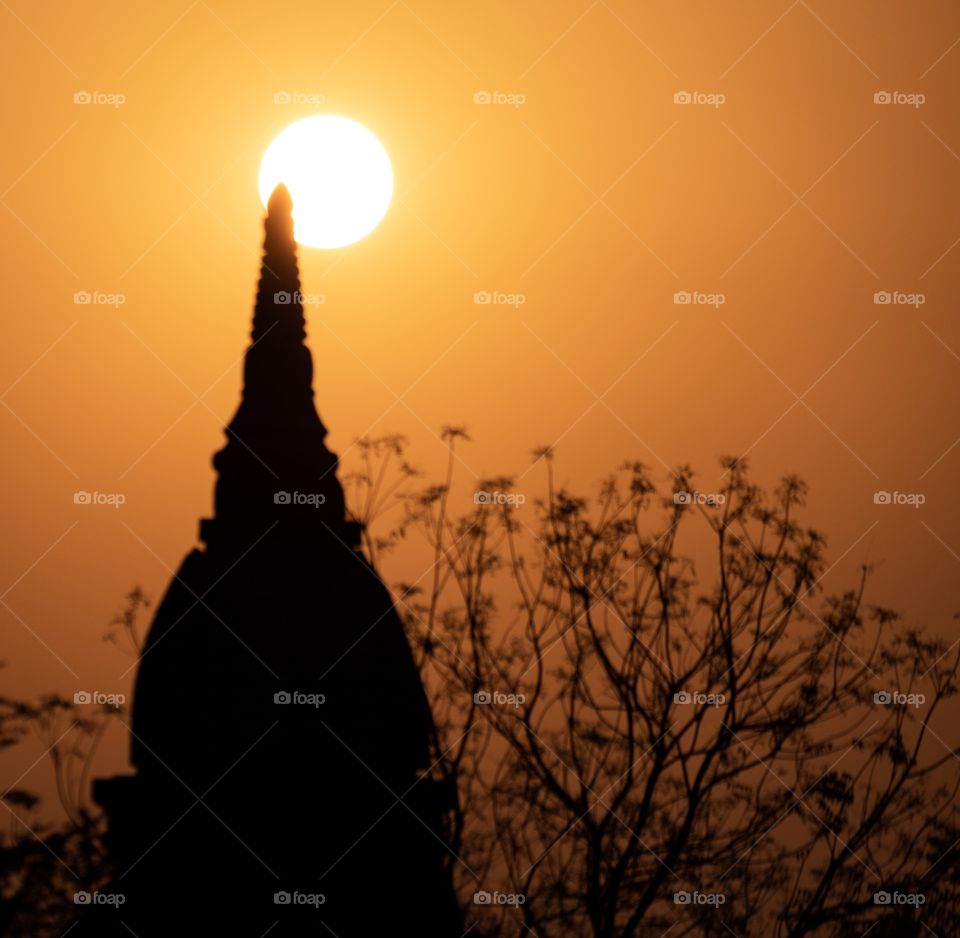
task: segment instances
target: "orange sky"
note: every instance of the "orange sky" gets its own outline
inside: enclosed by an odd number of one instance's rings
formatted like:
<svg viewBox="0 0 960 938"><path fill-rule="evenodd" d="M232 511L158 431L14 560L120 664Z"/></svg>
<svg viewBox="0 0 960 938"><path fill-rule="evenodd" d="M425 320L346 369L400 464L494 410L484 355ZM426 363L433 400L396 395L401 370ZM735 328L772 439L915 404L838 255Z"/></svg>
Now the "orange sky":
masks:
<svg viewBox="0 0 960 938"><path fill-rule="evenodd" d="M960 513L952 484L960 464L960 331L957 324L960 183L960 9L953 2L760 2L639 5L618 0L461 5L435 0L357 0L351 4L198 2L68 4L13 1L0 7L5 140L0 156L5 316L0 358L4 447L0 492L6 535L0 543L0 627L7 693L129 691L128 662L99 641L104 626L134 582L158 598L211 507L212 455L236 403L263 233L255 176L266 143L289 122L314 113L342 113L372 128L392 155L396 198L382 225L365 240L339 252L301 251L303 290L326 298L308 314L320 412L341 455L362 432L401 432L411 439L413 460L435 473L445 456L436 432L443 423L467 424L475 441L463 450L462 476L524 472L533 446L558 441L559 475L585 488L624 459L642 459L664 479L669 465L692 463L708 493L717 487L716 455L746 450L761 482L795 470L812 485L808 522L827 532L836 566L826 582L847 585L864 559L884 562L870 597L950 631L960 550ZM122 509L74 505L77 489L124 494ZM878 489L925 495L923 507L873 504ZM519 308L475 304L478 290L523 295ZM676 291L723 294L723 306L674 304ZM122 306L74 304L77 291L123 294ZM876 291L922 294L922 306L874 304ZM103 769L120 768L126 742L119 736L106 747ZM677 92L723 95L723 103L674 103ZM384 573L417 572L415 551ZM924 96L877 105L877 92ZM541 477L533 471L518 486L533 495ZM102 103L73 102L84 91ZM301 103L274 103L285 92Z"/></svg>

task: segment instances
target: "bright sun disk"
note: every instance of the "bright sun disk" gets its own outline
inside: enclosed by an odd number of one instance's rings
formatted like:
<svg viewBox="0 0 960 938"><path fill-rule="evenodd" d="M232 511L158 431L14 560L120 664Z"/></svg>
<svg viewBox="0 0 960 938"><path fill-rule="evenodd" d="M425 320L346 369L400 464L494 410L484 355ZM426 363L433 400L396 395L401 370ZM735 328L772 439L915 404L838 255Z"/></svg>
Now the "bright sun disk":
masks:
<svg viewBox="0 0 960 938"><path fill-rule="evenodd" d="M318 248L338 248L361 239L376 227L388 209L393 189L393 174L389 157L377 137L361 124L344 117L323 115L303 119L288 126L271 142L261 161L258 184L261 201L265 207L271 194L279 182L285 184L292 198L295 238L301 245Z"/></svg>

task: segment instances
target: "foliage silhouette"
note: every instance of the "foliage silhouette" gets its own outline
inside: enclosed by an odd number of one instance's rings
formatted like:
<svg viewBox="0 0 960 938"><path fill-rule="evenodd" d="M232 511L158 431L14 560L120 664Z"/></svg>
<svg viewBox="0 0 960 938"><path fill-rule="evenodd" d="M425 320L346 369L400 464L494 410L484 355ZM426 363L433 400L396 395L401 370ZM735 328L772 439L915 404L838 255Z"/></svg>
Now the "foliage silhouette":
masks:
<svg viewBox="0 0 960 938"><path fill-rule="evenodd" d="M50 693L33 703L0 696L0 748L12 747L31 737L37 740L53 774L62 819L54 821L38 795L17 785L5 788L0 797L10 816L10 824L0 837L0 934L14 938L61 934L75 911L74 895L79 891L96 889L107 883L111 869L103 843L105 819L101 810L90 801L90 779L94 758L110 722L125 718L125 707L108 704L78 703ZM110 623L104 639L112 641L118 633L136 639L138 615L149 603L138 587L127 596L124 610Z"/></svg>
<svg viewBox="0 0 960 938"><path fill-rule="evenodd" d="M824 596L820 583L828 568L825 538L799 521L806 488L789 477L770 495L751 482L745 463L726 459L721 501L688 500L694 477L686 467L662 490L639 463L626 464L589 500L557 485L550 449L535 454L547 482L531 516L505 503L477 503L455 485L456 447L469 439L461 428L447 428L448 470L441 484L427 484L405 458L405 441L397 436L357 441L358 466L342 476L348 502L370 560L381 559L416 534L426 537L434 562L418 583L399 583L394 593L434 714L432 778L445 795L444 836L452 848L447 860L471 934L574 938L653 935L776 936L953 934L958 879L955 753L930 742L929 722L957 692L958 650L867 601L868 568L846 593ZM4 936L59 934L74 890L95 888L110 877L102 850L103 819L85 800L90 761L113 709L87 713L51 695L34 705L0 699L0 746L14 745L32 730L48 745L67 822L53 827L39 823L35 795L18 789L5 791L4 803L23 827L5 835L0 853ZM107 637L135 652L145 596L135 589ZM876 892L924 895L923 906L877 905ZM925 695L915 707L875 702L876 692ZM708 537L713 547L695 566L687 552L687 538ZM676 903L680 893L723 896L722 904ZM485 491L511 491L514 481L506 477L480 481ZM57 739L72 722L76 735Z"/></svg>

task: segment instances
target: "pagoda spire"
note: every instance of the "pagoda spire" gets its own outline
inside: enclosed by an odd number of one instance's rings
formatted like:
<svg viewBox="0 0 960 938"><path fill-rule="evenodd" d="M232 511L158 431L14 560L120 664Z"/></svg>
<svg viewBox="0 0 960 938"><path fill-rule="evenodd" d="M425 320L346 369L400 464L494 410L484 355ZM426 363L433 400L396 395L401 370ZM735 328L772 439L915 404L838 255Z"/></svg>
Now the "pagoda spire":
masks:
<svg viewBox="0 0 960 938"><path fill-rule="evenodd" d="M218 473L215 496L215 519L201 522L201 538L211 549L229 543L234 551L261 534L276 520L288 532L296 532L295 540L333 533L354 546L358 533L346 523L343 491L336 477L337 457L325 446L326 431L314 404L312 355L308 349L292 216L292 200L286 187L280 183L270 197L265 222L264 250L249 345L244 360L244 384L240 406L226 429L227 445L214 456L213 464Z"/></svg>
<svg viewBox="0 0 960 938"><path fill-rule="evenodd" d="M264 252L256 298L251 337L252 343L246 354L244 381L244 394L271 394L283 388L312 396L312 359L304 343L306 335L292 215L292 200L286 187L281 182L271 195L265 220ZM289 370L278 376L277 367L281 365Z"/></svg>

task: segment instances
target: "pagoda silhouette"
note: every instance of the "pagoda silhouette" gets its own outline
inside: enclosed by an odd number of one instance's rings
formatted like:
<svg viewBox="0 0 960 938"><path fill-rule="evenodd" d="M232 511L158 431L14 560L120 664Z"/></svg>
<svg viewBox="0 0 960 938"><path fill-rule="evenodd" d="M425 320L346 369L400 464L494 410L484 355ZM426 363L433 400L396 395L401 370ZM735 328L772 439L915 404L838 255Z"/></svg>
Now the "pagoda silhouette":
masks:
<svg viewBox="0 0 960 938"><path fill-rule="evenodd" d="M314 405L312 357L306 339L289 193L281 184L268 202L262 263L240 406L226 430L227 443L216 455L215 516L200 522L201 547L189 552L158 607L141 654L132 707L131 759L136 774L96 780L93 794L108 814L112 880L105 892L123 895L122 905L89 907L75 934L278 936L335 935L339 938L402 934L459 938L463 930L451 883L449 853L442 838L442 799L428 773L436 750L431 712L402 625L387 590L360 549L361 527L348 519L335 456L325 445L326 431Z"/></svg>

